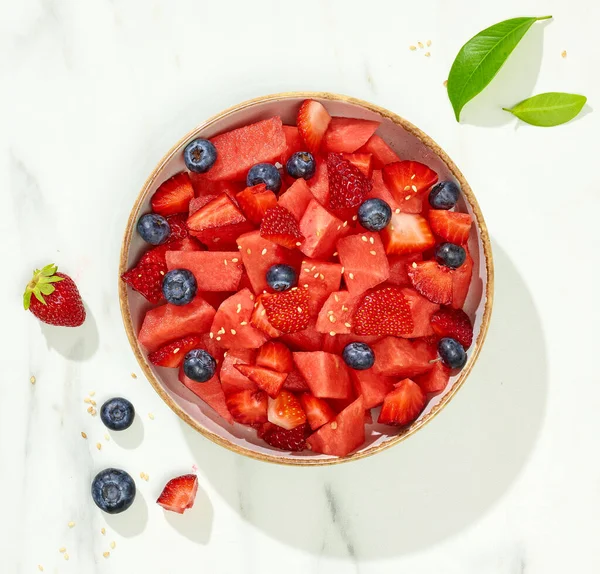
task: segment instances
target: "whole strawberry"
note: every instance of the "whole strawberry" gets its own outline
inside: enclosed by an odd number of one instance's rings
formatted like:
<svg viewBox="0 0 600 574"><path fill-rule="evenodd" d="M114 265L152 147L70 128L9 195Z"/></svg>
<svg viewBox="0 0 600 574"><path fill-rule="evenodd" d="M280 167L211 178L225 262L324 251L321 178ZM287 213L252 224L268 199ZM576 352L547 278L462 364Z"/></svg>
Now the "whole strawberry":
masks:
<svg viewBox="0 0 600 574"><path fill-rule="evenodd" d="M25 310L29 310L41 321L52 325L70 327L80 326L84 322L86 315L85 309L77 287L70 277L62 273L57 273L57 265L49 264L40 270L36 269L33 274L33 278L27 285L23 300Z"/></svg>

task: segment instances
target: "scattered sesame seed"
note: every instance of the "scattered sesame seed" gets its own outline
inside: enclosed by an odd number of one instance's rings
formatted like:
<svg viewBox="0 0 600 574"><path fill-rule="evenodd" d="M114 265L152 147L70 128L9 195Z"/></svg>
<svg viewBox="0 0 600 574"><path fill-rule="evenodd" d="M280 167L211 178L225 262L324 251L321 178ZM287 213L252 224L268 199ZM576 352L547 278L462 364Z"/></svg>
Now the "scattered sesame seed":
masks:
<svg viewBox="0 0 600 574"><path fill-rule="evenodd" d="M332 430L336 430L338 425L337 426L337 421L336 423L335 421L331 423L331 428Z"/></svg>
<svg viewBox="0 0 600 574"><path fill-rule="evenodd" d="M444 80L443 85L445 87L447 87L448 83L448 80Z"/></svg>
<svg viewBox="0 0 600 574"><path fill-rule="evenodd" d="M333 253L334 258L335 257L338 256L338 252L337 251Z"/></svg>
<svg viewBox="0 0 600 574"><path fill-rule="evenodd" d="M430 57L431 55L431 53L429 52L427 52L423 55L426 57Z"/></svg>
<svg viewBox="0 0 600 574"><path fill-rule="evenodd" d="M224 260L224 265L227 266L228 264L227 260L225 258Z"/></svg>
<svg viewBox="0 0 600 574"><path fill-rule="evenodd" d="M214 335L213 332L210 332L209 334L209 338L212 339L213 339Z"/></svg>
<svg viewBox="0 0 600 574"><path fill-rule="evenodd" d="M248 324L248 322L246 321L242 321L240 324L240 326L244 326Z"/></svg>
<svg viewBox="0 0 600 574"><path fill-rule="evenodd" d="M308 288L309 286L309 284L304 284L303 286L304 288Z"/></svg>
<svg viewBox="0 0 600 574"><path fill-rule="evenodd" d="M330 317L329 318L330 322L335 323L336 321L336 319L334 315L332 314L328 316Z"/></svg>
<svg viewBox="0 0 600 574"><path fill-rule="evenodd" d="M412 196L408 195L407 197L406 195L404 199L406 200L410 200Z"/></svg>
<svg viewBox="0 0 600 574"><path fill-rule="evenodd" d="M83 402L87 404L91 404L91 399L89 398L85 398Z"/></svg>
<svg viewBox="0 0 600 574"><path fill-rule="evenodd" d="M390 227L391 231L394 231L395 228L394 225L391 225Z"/></svg>
<svg viewBox="0 0 600 574"><path fill-rule="evenodd" d="M404 187L404 191L408 191L412 188L410 187L412 186L408 185Z"/></svg>
<svg viewBox="0 0 600 574"><path fill-rule="evenodd" d="M376 251L374 250L370 250L370 254L375 256L376 255Z"/></svg>
<svg viewBox="0 0 600 574"><path fill-rule="evenodd" d="M413 45L410 45L409 48L409 50L414 51L416 51L417 47Z"/></svg>
<svg viewBox="0 0 600 574"><path fill-rule="evenodd" d="M246 251L248 255L251 255L252 252L250 248L247 248Z"/></svg>
<svg viewBox="0 0 600 574"><path fill-rule="evenodd" d="M345 327L350 328L351 328L352 325L350 323L346 322L345 324L344 322Z"/></svg>
<svg viewBox="0 0 600 574"><path fill-rule="evenodd" d="M346 222L345 220L342 226L342 227L346 227L348 224L347 220Z"/></svg>
<svg viewBox="0 0 600 574"><path fill-rule="evenodd" d="M103 557L105 558L109 558L110 556L110 552L106 551L103 553Z"/></svg>
<svg viewBox="0 0 600 574"><path fill-rule="evenodd" d="M113 549L115 549L116 545L116 542L114 541L113 540L110 544L110 548Z"/></svg>
<svg viewBox="0 0 600 574"><path fill-rule="evenodd" d="M64 553L63 558L64 556L64 560L68 561L69 559L69 555L68 553Z"/></svg>
<svg viewBox="0 0 600 574"><path fill-rule="evenodd" d="M294 291L298 289L298 287L294 287L290 290L293 291ZM313 269L315 268L314 266ZM266 291L265 292L266 294Z"/></svg>
<svg viewBox="0 0 600 574"><path fill-rule="evenodd" d="M314 278L318 278L319 277L319 273L318 272L313 275Z"/></svg>
<svg viewBox="0 0 600 574"><path fill-rule="evenodd" d="M349 308L347 306L343 305L342 307L342 311L344 311L345 312L349 310Z"/></svg>
<svg viewBox="0 0 600 574"><path fill-rule="evenodd" d="M238 303L236 309L236 313L240 314L239 313L241 312L242 306L240 303Z"/></svg>
<svg viewBox="0 0 600 574"><path fill-rule="evenodd" d="M412 265L413 268L417 268L417 263L415 262L413 262Z"/></svg>
<svg viewBox="0 0 600 574"><path fill-rule="evenodd" d="M341 270L341 274L344 274L345 269L342 265Z"/></svg>
<svg viewBox="0 0 600 574"><path fill-rule="evenodd" d="M152 413L148 413L148 417L150 420L154 420L155 418L154 414Z"/></svg>
<svg viewBox="0 0 600 574"><path fill-rule="evenodd" d="M319 275L319 278L322 280L324 280L324 276L321 272Z"/></svg>
<svg viewBox="0 0 600 574"><path fill-rule="evenodd" d="M99 450L101 450L102 446L103 445L99 442L97 443L96 444L96 448Z"/></svg>
<svg viewBox="0 0 600 574"><path fill-rule="evenodd" d="M334 294L334 298L336 302L339 302L339 296L336 294Z"/></svg>
<svg viewBox="0 0 600 574"><path fill-rule="evenodd" d="M340 230L342 226L343 225L338 225L337 230Z"/></svg>
<svg viewBox="0 0 600 574"><path fill-rule="evenodd" d="M140 472L140 478L142 478L143 480L144 476L144 472Z"/></svg>
<svg viewBox="0 0 600 574"><path fill-rule="evenodd" d="M416 174L412 174L411 179L412 180L414 180L416 176Z"/></svg>
<svg viewBox="0 0 600 574"><path fill-rule="evenodd" d="M418 189L415 185L412 185L411 188L413 192L417 193Z"/></svg>
<svg viewBox="0 0 600 574"><path fill-rule="evenodd" d="M42 572L44 571L44 569L42 565L38 565L38 570Z"/></svg>
<svg viewBox="0 0 600 574"><path fill-rule="evenodd" d="M177 348L173 350L173 354L175 354L179 352L180 350L180 349L178 346Z"/></svg>
<svg viewBox="0 0 600 574"><path fill-rule="evenodd" d="M30 378L30 382L31 384L35 384L36 382L36 378L35 376L31 376Z"/></svg>
<svg viewBox="0 0 600 574"><path fill-rule="evenodd" d="M220 335L219 337L218 335L216 338L216 341L220 341L221 339Z"/></svg>
<svg viewBox="0 0 600 574"><path fill-rule="evenodd" d="M374 237L371 236L369 239L369 242L372 244L374 244L375 240L374 242Z"/></svg>
<svg viewBox="0 0 600 574"><path fill-rule="evenodd" d="M104 437L106 441L110 441L110 436L107 434L105 434Z"/></svg>
<svg viewBox="0 0 600 574"><path fill-rule="evenodd" d="M95 391L91 391L88 393L90 397L96 396L95 395Z"/></svg>
<svg viewBox="0 0 600 574"><path fill-rule="evenodd" d="M266 310L264 309L262 309L260 315L263 316L266 314Z"/></svg>
<svg viewBox="0 0 600 574"><path fill-rule="evenodd" d="M429 47L432 45L432 41L431 40L427 40L426 44L428 48Z"/></svg>
<svg viewBox="0 0 600 574"><path fill-rule="evenodd" d="M92 413L93 409L94 410L92 406L88 407L87 411L88 413Z"/></svg>
<svg viewBox="0 0 600 574"><path fill-rule="evenodd" d="M133 373L132 371L131 376L133 379L137 379L137 377L136 373Z"/></svg>
<svg viewBox="0 0 600 574"><path fill-rule="evenodd" d="M68 527L71 528L75 527L76 523L74 521L70 521L68 524Z"/></svg>
<svg viewBox="0 0 600 574"><path fill-rule="evenodd" d="M354 215L352 218L353 221L357 221L358 217L357 215Z"/></svg>
<svg viewBox="0 0 600 574"><path fill-rule="evenodd" d="M218 334L225 334L225 332L226 332L224 327L222 327L218 332Z"/></svg>
<svg viewBox="0 0 600 574"><path fill-rule="evenodd" d="M307 274L308 273L311 271L310 268L304 268L304 270Z"/></svg>
<svg viewBox="0 0 600 574"><path fill-rule="evenodd" d="M232 258L232 263L236 263L240 260L238 258Z"/></svg>
<svg viewBox="0 0 600 574"><path fill-rule="evenodd" d="M64 554L66 552L66 548L64 547L60 547L59 549L59 553Z"/></svg>
<svg viewBox="0 0 600 574"><path fill-rule="evenodd" d="M87 439L87 435L86 433L82 431L81 434L82 438Z"/></svg>
<svg viewBox="0 0 600 574"><path fill-rule="evenodd" d="M354 279L354 275L353 273L349 273L349 277L350 279Z"/></svg>
<svg viewBox="0 0 600 574"><path fill-rule="evenodd" d="M322 230L316 230L316 236L319 237L320 237L322 232L320 231Z"/></svg>
<svg viewBox="0 0 600 574"><path fill-rule="evenodd" d="M327 315L330 315L334 313L334 311L332 310L328 310Z"/></svg>
<svg viewBox="0 0 600 574"><path fill-rule="evenodd" d="M265 248L263 248L262 252L261 250L261 255L263 255L263 256L267 253L267 249Z"/></svg>
<svg viewBox="0 0 600 574"><path fill-rule="evenodd" d="M164 276L165 275L164 270L163 272L161 269L160 274Z"/></svg>
<svg viewBox="0 0 600 574"><path fill-rule="evenodd" d="M563 59L567 57L567 52L565 49L561 54L561 55Z"/></svg>
<svg viewBox="0 0 600 574"><path fill-rule="evenodd" d="M296 242L296 246L299 247L302 245L301 242Z"/></svg>
<svg viewBox="0 0 600 574"><path fill-rule="evenodd" d="M400 209L398 208L396 208L395 211L396 214L399 214L400 213Z"/></svg>
<svg viewBox="0 0 600 574"><path fill-rule="evenodd" d="M235 329L230 329L230 331L232 335L236 335L237 333Z"/></svg>
<svg viewBox="0 0 600 574"><path fill-rule="evenodd" d="M228 353L226 350L224 353L224 357L225 357L229 354Z"/></svg>
<svg viewBox="0 0 600 574"><path fill-rule="evenodd" d="M238 250L242 250L242 246L240 245L238 245Z"/></svg>
<svg viewBox="0 0 600 574"><path fill-rule="evenodd" d="M336 334L336 332L334 331L330 331L329 334L331 336L335 336Z"/></svg>
<svg viewBox="0 0 600 574"><path fill-rule="evenodd" d="M95 402L97 401L91 400L90 402L92 406L96 406L97 403Z"/></svg>
<svg viewBox="0 0 600 574"><path fill-rule="evenodd" d="M419 48L422 48L420 49L424 48L424 47L423 43L419 41L417 44Z"/></svg>
<svg viewBox="0 0 600 574"><path fill-rule="evenodd" d="M249 297L252 302L255 298L256 297L252 294L250 294Z"/></svg>
<svg viewBox="0 0 600 574"><path fill-rule="evenodd" d="M106 529L104 528L101 529L101 534L104 535L106 534Z"/></svg>
<svg viewBox="0 0 600 574"><path fill-rule="evenodd" d="M368 242L368 238L367 237L363 235L361 238L363 240L361 241Z"/></svg>

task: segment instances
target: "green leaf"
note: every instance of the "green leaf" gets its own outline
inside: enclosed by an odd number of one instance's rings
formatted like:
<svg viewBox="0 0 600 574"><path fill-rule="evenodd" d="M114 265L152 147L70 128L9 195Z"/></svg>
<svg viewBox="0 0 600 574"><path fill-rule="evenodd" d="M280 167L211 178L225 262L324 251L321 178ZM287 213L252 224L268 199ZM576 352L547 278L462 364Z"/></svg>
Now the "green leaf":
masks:
<svg viewBox="0 0 600 574"><path fill-rule="evenodd" d="M59 282L64 280L64 278L59 276L46 277L42 276L39 280L38 284L43 284L54 283Z"/></svg>
<svg viewBox="0 0 600 574"><path fill-rule="evenodd" d="M484 89L496 75L525 34L535 22L552 18L552 15L542 17L525 17L510 19L496 24L480 32L465 44L459 52L452 66L448 79L447 89L449 98L455 113L456 120L460 121L460 114L464 106Z"/></svg>
<svg viewBox="0 0 600 574"><path fill-rule="evenodd" d="M39 285L39 287L40 292L44 295L48 295L52 294L55 290L54 286L50 284L43 284Z"/></svg>
<svg viewBox="0 0 600 574"><path fill-rule="evenodd" d="M40 272L42 276L48 277L52 276L56 273L58 268L55 264L49 264L42 268L41 272Z"/></svg>
<svg viewBox="0 0 600 574"><path fill-rule="evenodd" d="M545 127L550 127L563 124L575 118L581 111L587 101L586 97L581 95L557 92L549 92L534 96L523 101L511 108L502 108L506 111L511 113L523 121L534 126Z"/></svg>
<svg viewBox="0 0 600 574"><path fill-rule="evenodd" d="M32 293L30 290L26 290L26 291L23 296L23 305L25 310L28 310L30 307L30 305Z"/></svg>

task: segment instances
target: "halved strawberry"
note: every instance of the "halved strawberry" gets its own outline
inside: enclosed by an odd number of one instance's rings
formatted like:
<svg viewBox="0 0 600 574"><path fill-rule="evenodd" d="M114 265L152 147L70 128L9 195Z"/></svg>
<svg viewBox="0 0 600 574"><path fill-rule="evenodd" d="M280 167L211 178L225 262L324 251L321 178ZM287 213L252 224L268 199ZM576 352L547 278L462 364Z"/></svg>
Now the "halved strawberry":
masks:
<svg viewBox="0 0 600 574"><path fill-rule="evenodd" d="M194 190L188 172L181 172L162 183L152 197L151 202L152 211L164 216L180 213L187 213L189 208L189 203L194 197Z"/></svg>
<svg viewBox="0 0 600 574"><path fill-rule="evenodd" d="M306 329L310 321L309 304L309 294L307 289L301 288L294 288L285 292L270 294L265 294L260 297L265 310L268 321L277 330L287 334L295 333Z"/></svg>
<svg viewBox="0 0 600 574"><path fill-rule="evenodd" d="M426 401L426 396L419 386L413 381L409 379L405 379L396 385L396 388L387 395L384 400L378 420L379 424L397 425L402 426L407 425L416 420L425 407Z"/></svg>
<svg viewBox="0 0 600 574"><path fill-rule="evenodd" d="M185 356L190 350L204 347L203 341L203 337L199 335L189 335L165 345L157 350L148 355L148 360L158 366L176 368L180 366L183 361Z"/></svg>
<svg viewBox="0 0 600 574"><path fill-rule="evenodd" d="M300 425L291 430L287 430L271 423L265 423L259 430L258 435L268 444L274 447L282 450L295 452L304 450L306 446L306 437L310 434L310 430L307 424Z"/></svg>
<svg viewBox="0 0 600 574"><path fill-rule="evenodd" d="M372 154L368 153L342 153L342 158L350 163L356 167L369 179L371 179L373 169Z"/></svg>
<svg viewBox="0 0 600 574"><path fill-rule="evenodd" d="M236 364L235 367L238 371L248 378L271 397L277 397L282 388L284 382L287 377L287 373L282 373L262 367L249 365Z"/></svg>
<svg viewBox="0 0 600 574"><path fill-rule="evenodd" d="M327 157L328 178L330 195L329 200L329 208L336 210L353 210L358 208L372 189L372 183L356 166L343 158L341 154L333 153L329 153Z"/></svg>
<svg viewBox="0 0 600 574"><path fill-rule="evenodd" d="M306 422L306 415L299 400L295 395L288 391L282 390L276 398L269 398L268 403L268 421L285 429L290 430Z"/></svg>
<svg viewBox="0 0 600 574"><path fill-rule="evenodd" d="M236 199L248 220L257 225L259 225L268 209L277 205L277 198L273 191L267 189L265 184L262 183L251 187L248 187L236 195Z"/></svg>
<svg viewBox="0 0 600 574"><path fill-rule="evenodd" d="M188 474L171 479L165 486L156 502L166 510L182 514L188 509L192 508L196 497L198 486L198 479L196 475Z"/></svg>
<svg viewBox="0 0 600 574"><path fill-rule="evenodd" d="M262 237L289 249L294 249L298 243L304 242L304 237L300 231L298 222L290 211L279 205L277 205L268 209L265 214L260 227L260 234Z"/></svg>
<svg viewBox="0 0 600 574"><path fill-rule="evenodd" d="M425 394L435 394L444 390L448 383L451 372L450 368L444 365L441 361L436 361L431 370L421 375L414 377L414 380Z"/></svg>
<svg viewBox="0 0 600 574"><path fill-rule="evenodd" d="M316 430L334 418L335 418L336 414L326 400L318 398L309 393L305 393L300 396L301 402L305 412L309 424L312 430Z"/></svg>
<svg viewBox="0 0 600 574"><path fill-rule="evenodd" d="M413 262L408 269L408 274L414 288L422 295L431 301L438 304L447 305L452 302L452 283L453 281L452 272L449 268L440 265L434 261L426 261L422 262Z"/></svg>
<svg viewBox="0 0 600 574"><path fill-rule="evenodd" d="M471 346L473 338L473 328L470 320L467 314L461 309L453 309L445 308L440 310L431 317L431 325L436 334L442 337L450 337L456 339L466 350Z"/></svg>
<svg viewBox="0 0 600 574"><path fill-rule="evenodd" d="M471 216L466 213L453 212L445 210L430 210L428 215L430 224L432 229L435 234L447 241L459 245L467 243L470 233L472 222Z"/></svg>
<svg viewBox="0 0 600 574"><path fill-rule="evenodd" d="M258 298L253 311L250 321L251 325L263 332L271 338L276 338L282 335L283 333L275 328L270 322L266 314L266 311L262 302L263 295Z"/></svg>
<svg viewBox="0 0 600 574"><path fill-rule="evenodd" d="M267 416L268 398L266 392L247 389L231 394L226 397L226 404L231 414L236 421L246 425L261 424L267 422Z"/></svg>
<svg viewBox="0 0 600 574"><path fill-rule="evenodd" d="M401 289L397 287L386 287L366 294L359 304L354 316L354 332L359 335L388 335L401 336L410 333L414 330L414 323L409 305Z"/></svg>
<svg viewBox="0 0 600 574"><path fill-rule="evenodd" d="M323 105L315 100L305 100L300 107L297 118L297 124L299 132L309 151L314 154L318 152L324 135L331 121L331 117Z"/></svg>
<svg viewBox="0 0 600 574"><path fill-rule="evenodd" d="M157 304L163 299L162 286L163 279L167 271L166 263L144 263L138 265L124 273L121 278L127 284L146 298L150 303Z"/></svg>
<svg viewBox="0 0 600 574"><path fill-rule="evenodd" d="M283 373L289 373L294 369L294 365L292 353L283 343L275 341L269 341L260 348L256 360L256 365L277 371Z"/></svg>
<svg viewBox="0 0 600 574"><path fill-rule="evenodd" d="M198 211L207 204L212 201L218 197L218 195L203 195L194 198L190 201L189 208L188 216L192 215Z"/></svg>
<svg viewBox="0 0 600 574"><path fill-rule="evenodd" d="M438 178L437 174L427 166L419 162L413 161L401 161L388 164L383 167L383 180L396 200L401 206L403 213L420 213L422 209L423 198L427 191L437 182Z"/></svg>
<svg viewBox="0 0 600 574"><path fill-rule="evenodd" d="M435 238L426 219L420 215L407 213L393 213L391 220L389 225L381 231L381 236L387 255L398 255L423 252L435 245Z"/></svg>

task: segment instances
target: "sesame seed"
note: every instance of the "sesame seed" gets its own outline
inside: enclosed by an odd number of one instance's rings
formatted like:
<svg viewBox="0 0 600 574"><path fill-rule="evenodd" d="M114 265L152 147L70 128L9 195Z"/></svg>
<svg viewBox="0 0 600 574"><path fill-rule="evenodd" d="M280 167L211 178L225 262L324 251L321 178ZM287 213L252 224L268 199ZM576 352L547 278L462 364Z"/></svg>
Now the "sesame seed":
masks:
<svg viewBox="0 0 600 574"><path fill-rule="evenodd" d="M212 339L213 339L214 335L213 332L210 332L209 334L209 338Z"/></svg>
<svg viewBox="0 0 600 574"><path fill-rule="evenodd" d="M103 553L103 557L105 558L109 558L110 556L110 552L106 551Z"/></svg>
<svg viewBox="0 0 600 574"><path fill-rule="evenodd" d="M416 51L417 47L413 45L410 45L409 48L409 50L414 51Z"/></svg>
<svg viewBox="0 0 600 574"><path fill-rule="evenodd" d="M254 299L255 298L253 294L250 294L249 297L252 302Z"/></svg>
<svg viewBox="0 0 600 574"><path fill-rule="evenodd" d="M266 314L266 310L264 309L262 309L260 315L263 316Z"/></svg>
<svg viewBox="0 0 600 574"><path fill-rule="evenodd" d="M412 188L410 187L412 186L408 185L404 187L404 191L408 191Z"/></svg>
<svg viewBox="0 0 600 574"><path fill-rule="evenodd" d="M343 324L346 326L344 327L351 328L351 324L347 322Z"/></svg>
<svg viewBox="0 0 600 574"><path fill-rule="evenodd" d="M87 411L88 413L92 413L93 409L94 410L92 406L88 407Z"/></svg>
<svg viewBox="0 0 600 574"><path fill-rule="evenodd" d="M91 414L93 416L95 416L97 413L96 409L92 407Z"/></svg>
<svg viewBox="0 0 600 574"><path fill-rule="evenodd" d="M263 255L263 256L267 253L267 249L265 248L263 248L262 252L261 250L261 255Z"/></svg>
<svg viewBox="0 0 600 574"><path fill-rule="evenodd" d="M214 238L213 239L213 243L216 243L220 241L221 239L220 237L216 237Z"/></svg>
<svg viewBox="0 0 600 574"><path fill-rule="evenodd" d="M412 185L411 188L413 192L417 193L418 190L416 186L414 185Z"/></svg>
<svg viewBox="0 0 600 574"><path fill-rule="evenodd" d="M304 288L308 288L309 286L309 284L304 284L303 286Z"/></svg>
<svg viewBox="0 0 600 574"><path fill-rule="evenodd" d="M310 268L304 268L304 270L307 274L308 273L311 271Z"/></svg>
<svg viewBox="0 0 600 574"><path fill-rule="evenodd" d="M428 48L429 47L432 45L432 41L431 40L427 40L426 44Z"/></svg>
<svg viewBox="0 0 600 574"><path fill-rule="evenodd" d="M370 250L370 254L375 256L376 255L376 251L374 250Z"/></svg>
<svg viewBox="0 0 600 574"><path fill-rule="evenodd" d="M324 276L321 272L319 275L319 278L322 280L324 280Z"/></svg>
<svg viewBox="0 0 600 574"><path fill-rule="evenodd" d="M345 269L342 265L341 270L341 274L344 274Z"/></svg>
<svg viewBox="0 0 600 574"><path fill-rule="evenodd" d="M423 43L419 41L417 44L419 48L422 48L420 49L424 48L424 47Z"/></svg>
<svg viewBox="0 0 600 574"><path fill-rule="evenodd" d="M91 399L89 398L85 398L83 402L87 404L90 404L91 403Z"/></svg>
<svg viewBox="0 0 600 574"><path fill-rule="evenodd" d="M320 237L322 232L320 231L322 230L316 230L316 236L319 237Z"/></svg>
<svg viewBox="0 0 600 574"><path fill-rule="evenodd" d="M86 433L82 431L81 434L82 438L87 439L87 435Z"/></svg>
<svg viewBox="0 0 600 574"><path fill-rule="evenodd" d="M342 311L344 311L345 312L349 310L349 308L347 306L343 305L342 307Z"/></svg>
<svg viewBox="0 0 600 574"><path fill-rule="evenodd" d="M137 379L137 375L136 374L132 372L131 375L131 376L133 379Z"/></svg>
<svg viewBox="0 0 600 574"><path fill-rule="evenodd" d="M247 248L246 251L248 255L251 255L252 252L250 248Z"/></svg>
<svg viewBox="0 0 600 574"><path fill-rule="evenodd" d="M354 215L352 218L353 221L357 221L358 217L357 215Z"/></svg>
<svg viewBox="0 0 600 574"><path fill-rule="evenodd" d="M65 547L61 547L60 549L59 547L59 553L63 554L64 553L66 552L66 548Z"/></svg>
<svg viewBox="0 0 600 574"><path fill-rule="evenodd" d="M374 244L375 240L374 241L374 237L371 236L369 239L369 242L372 244Z"/></svg>
<svg viewBox="0 0 600 574"><path fill-rule="evenodd" d="M161 269L160 274L164 276L165 275L164 270L163 272Z"/></svg>
<svg viewBox="0 0 600 574"><path fill-rule="evenodd" d="M335 312L333 310L328 310L327 315L331 315Z"/></svg>
<svg viewBox="0 0 600 574"><path fill-rule="evenodd" d="M394 231L395 227L394 229L394 225L391 225L390 227L391 231Z"/></svg>
<svg viewBox="0 0 600 574"><path fill-rule="evenodd" d="M232 263L236 263L240 260L238 258L232 258Z"/></svg>
<svg viewBox="0 0 600 574"><path fill-rule="evenodd" d="M410 200L412 196L408 195L407 197L406 195L404 199L406 200Z"/></svg>
<svg viewBox="0 0 600 574"><path fill-rule="evenodd" d="M298 288L299 287L294 287L290 290L292 291L296 291Z"/></svg>
<svg viewBox="0 0 600 574"><path fill-rule="evenodd" d="M35 376L31 376L30 378L30 382L31 384L35 384L36 382L36 378Z"/></svg>
<svg viewBox="0 0 600 574"><path fill-rule="evenodd" d="M240 245L238 245L238 250L242 250L242 246Z"/></svg>
<svg viewBox="0 0 600 574"><path fill-rule="evenodd" d="M349 273L349 277L350 279L354 279L354 275L353 273Z"/></svg>
<svg viewBox="0 0 600 574"><path fill-rule="evenodd" d="M220 335L219 337L218 335L216 338L216 341L220 341L221 339Z"/></svg>
<svg viewBox="0 0 600 574"><path fill-rule="evenodd" d="M336 302L339 302L339 296L336 294L334 294L334 298Z"/></svg>
<svg viewBox="0 0 600 574"><path fill-rule="evenodd" d="M239 314L241 312L242 306L240 303L238 303L236 309L236 313Z"/></svg>
<svg viewBox="0 0 600 574"><path fill-rule="evenodd" d="M342 226L342 227L346 227L348 224L347 220L346 222L345 220Z"/></svg>
<svg viewBox="0 0 600 574"><path fill-rule="evenodd" d="M316 266L313 265L310 270L313 271L316 269Z"/></svg>
<svg viewBox="0 0 600 574"><path fill-rule="evenodd" d="M88 393L90 397L96 396L95 395L95 391L91 391Z"/></svg>
<svg viewBox="0 0 600 574"><path fill-rule="evenodd" d="M335 257L338 256L338 252L337 251L333 253L334 258Z"/></svg>
<svg viewBox="0 0 600 574"><path fill-rule="evenodd" d="M301 242L296 242L296 246L299 247L301 246Z"/></svg>
<svg viewBox="0 0 600 574"><path fill-rule="evenodd" d="M63 558L64 556L64 560L68 561L69 559L69 555L68 553L64 553Z"/></svg>
<svg viewBox="0 0 600 574"><path fill-rule="evenodd" d="M563 59L567 57L567 52L565 49L561 54L561 55Z"/></svg>
<svg viewBox="0 0 600 574"><path fill-rule="evenodd" d="M417 268L417 263L415 262L412 263L412 268Z"/></svg>
<svg viewBox="0 0 600 574"><path fill-rule="evenodd" d="M102 446L102 444L98 442L97 444L96 442L96 448L99 450L101 450Z"/></svg>
<svg viewBox="0 0 600 574"><path fill-rule="evenodd" d="M314 278L318 278L319 277L319 273L318 272L313 275Z"/></svg>
<svg viewBox="0 0 600 574"><path fill-rule="evenodd" d="M42 572L44 571L44 569L42 565L38 565L38 570Z"/></svg>
<svg viewBox="0 0 600 574"><path fill-rule="evenodd" d="M363 240L361 241L368 242L368 238L367 237L363 235L361 238Z"/></svg>
<svg viewBox="0 0 600 574"><path fill-rule="evenodd" d="M303 309L302 311L302 307L298 306L297 309L298 312L301 313L302 313Z"/></svg>
<svg viewBox="0 0 600 574"><path fill-rule="evenodd" d="M68 523L68 527L71 528L75 527L76 523L72 521Z"/></svg>
<svg viewBox="0 0 600 574"><path fill-rule="evenodd" d="M232 335L236 335L237 333L235 329L230 329L230 331Z"/></svg>
<svg viewBox="0 0 600 574"><path fill-rule="evenodd" d="M426 57L430 57L431 55L431 53L429 52L427 52L423 55Z"/></svg>
<svg viewBox="0 0 600 574"><path fill-rule="evenodd" d="M443 86L446 87L447 87L448 83L448 80L446 80L443 82Z"/></svg>
<svg viewBox="0 0 600 574"><path fill-rule="evenodd" d="M338 225L337 230L340 230L342 226L343 225Z"/></svg>
<svg viewBox="0 0 600 574"><path fill-rule="evenodd" d="M116 542L114 541L113 540L110 544L110 548L113 549L115 549L116 545Z"/></svg>
<svg viewBox="0 0 600 574"><path fill-rule="evenodd" d="M334 331L330 331L329 334L331 336L335 336L336 334L336 332Z"/></svg>
<svg viewBox="0 0 600 574"><path fill-rule="evenodd" d="M240 326L245 326L249 323L246 321L242 321L240 324Z"/></svg>
<svg viewBox="0 0 600 574"><path fill-rule="evenodd" d="M396 208L395 211L396 214L399 214L400 213L400 209L398 208Z"/></svg>
<svg viewBox="0 0 600 574"><path fill-rule="evenodd" d="M336 430L338 425L337 426L337 421L336 423L335 421L331 423L331 428L332 430Z"/></svg>
<svg viewBox="0 0 600 574"><path fill-rule="evenodd" d="M178 347L174 349L173 354L175 354L179 352L180 350L180 348Z"/></svg>
<svg viewBox="0 0 600 574"><path fill-rule="evenodd" d="M334 315L332 314L333 315L329 315L329 318L330 322L335 323L336 321L336 319Z"/></svg>
<svg viewBox="0 0 600 574"><path fill-rule="evenodd" d="M97 401L91 400L90 401L90 402L92 406L96 406L97 403L95 402Z"/></svg>
<svg viewBox="0 0 600 574"><path fill-rule="evenodd" d="M218 334L225 334L225 332L226 332L224 327L222 327L218 332Z"/></svg>
<svg viewBox="0 0 600 574"><path fill-rule="evenodd" d="M412 180L414 180L416 176L416 174L412 174L411 179Z"/></svg>
<svg viewBox="0 0 600 574"><path fill-rule="evenodd" d="M150 420L154 420L155 417L153 413L148 413L148 417Z"/></svg>
<svg viewBox="0 0 600 574"><path fill-rule="evenodd" d="M101 534L104 535L106 534L106 529L104 528L101 529Z"/></svg>
<svg viewBox="0 0 600 574"><path fill-rule="evenodd" d="M107 434L105 434L104 437L106 441L110 441L110 436Z"/></svg>
<svg viewBox="0 0 600 574"><path fill-rule="evenodd" d="M143 480L144 476L144 472L140 472L140 478L142 478Z"/></svg>

